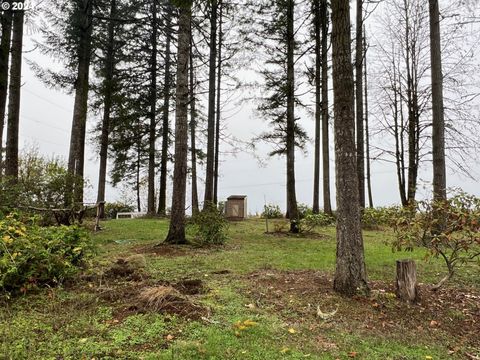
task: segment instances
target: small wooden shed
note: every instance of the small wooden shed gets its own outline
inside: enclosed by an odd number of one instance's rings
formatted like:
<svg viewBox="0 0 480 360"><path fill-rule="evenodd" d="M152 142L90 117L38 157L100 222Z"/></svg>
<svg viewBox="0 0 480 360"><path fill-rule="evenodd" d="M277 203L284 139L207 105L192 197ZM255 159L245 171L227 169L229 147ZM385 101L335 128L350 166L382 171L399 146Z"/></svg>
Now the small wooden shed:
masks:
<svg viewBox="0 0 480 360"><path fill-rule="evenodd" d="M247 195L233 195L228 197L226 202L225 213L227 219L232 220L246 220L248 212L247 203Z"/></svg>

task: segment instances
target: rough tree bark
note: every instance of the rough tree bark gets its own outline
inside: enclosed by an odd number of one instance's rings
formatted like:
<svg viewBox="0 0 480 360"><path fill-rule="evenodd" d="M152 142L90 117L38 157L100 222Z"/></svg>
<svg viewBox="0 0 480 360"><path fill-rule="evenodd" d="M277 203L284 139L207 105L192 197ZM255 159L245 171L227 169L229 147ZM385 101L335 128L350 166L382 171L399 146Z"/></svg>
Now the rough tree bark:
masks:
<svg viewBox="0 0 480 360"><path fill-rule="evenodd" d="M321 128L321 92L322 88L321 69L322 62L321 55L321 23L322 21L320 11L320 2L315 0L313 5L314 17L315 47L315 140L314 163L314 177L313 200L313 212L318 215L320 206L319 207L320 167L320 158L321 136L320 130Z"/></svg>
<svg viewBox="0 0 480 360"><path fill-rule="evenodd" d="M197 181L197 166L196 143L196 100L195 93L196 89L195 82L195 69L193 51L193 40L192 23L190 26L192 36L190 37L190 41L191 49L189 59L190 66L189 67L190 87L189 91L190 109L190 129L191 163L191 175L192 197L191 201L193 216L199 212L198 188Z"/></svg>
<svg viewBox="0 0 480 360"><path fill-rule="evenodd" d="M110 5L110 17L108 27L108 42L106 51L105 64L104 93L104 104L100 144L100 154L99 177L98 184L97 203L105 202L105 194L109 138L111 114L113 89L113 81L115 61L115 48L114 44L115 28L116 4L116 0L111 0ZM104 206L99 206L99 218L104 218Z"/></svg>
<svg viewBox="0 0 480 360"><path fill-rule="evenodd" d="M152 49L150 67L150 108L149 139L148 182L147 213L151 215L155 214L155 170L156 140L157 136L156 131L156 116L157 110L156 106L157 98L157 40L158 34L157 11L157 0L152 0L152 37L151 35Z"/></svg>
<svg viewBox="0 0 480 360"><path fill-rule="evenodd" d="M135 191L136 189L137 211L141 213L141 204L140 183L140 178L141 162L142 140L141 136L140 137L139 135L136 143L137 149L136 170L136 186ZM137 135L139 132L141 127L140 120L141 119L137 119L137 124L136 122L137 130Z"/></svg>
<svg viewBox="0 0 480 360"><path fill-rule="evenodd" d="M0 180L3 175L3 139L5 120L5 116L8 92L8 78L9 68L10 50L11 38L12 16L12 11L4 11L1 18L1 22L2 30L0 46Z"/></svg>
<svg viewBox="0 0 480 360"><path fill-rule="evenodd" d="M355 85L356 111L356 132L357 140L356 144L357 150L357 170L359 194L359 203L361 208L365 208L365 178L364 127L363 88L363 59L364 55L363 44L363 0L356 0L356 54L355 65L356 81Z"/></svg>
<svg viewBox="0 0 480 360"><path fill-rule="evenodd" d="M93 7L92 0L83 0L81 3L81 8L77 10L80 18L78 24L79 40L77 54L78 60L77 77L75 83L75 94L68 164L68 183L66 189L65 200L66 208L83 202L83 184L86 122L88 106L89 75L91 55L92 27L92 15Z"/></svg>
<svg viewBox="0 0 480 360"><path fill-rule="evenodd" d="M361 230L357 171L356 166L354 96L353 69L351 59L350 11L349 0L337 0L332 3L332 17L333 71L334 105L335 118L334 123L336 164L337 202L337 238L336 267L334 283L334 289L341 294L348 296L352 296L356 293L357 289L368 290L366 271L364 257L363 239Z"/></svg>
<svg viewBox="0 0 480 360"><path fill-rule="evenodd" d="M217 20L218 0L211 0L210 19L210 37L209 44L210 48L209 63L209 83L208 106L208 118L207 141L207 151L206 174L204 201L204 209L213 204L214 168L215 138L215 107L216 85L216 70L217 48Z"/></svg>
<svg viewBox="0 0 480 360"><path fill-rule="evenodd" d="M223 7L222 0L219 0L218 3L219 10L219 14L218 51L218 66L217 83L216 114L215 142L214 174L214 184L213 201L216 205L218 201L218 190L219 168L219 156L220 134L221 108L221 88L222 66L223 59L222 58L223 32L222 34L223 11Z"/></svg>
<svg viewBox="0 0 480 360"><path fill-rule="evenodd" d="M364 65L364 96L365 128L365 145L366 167L366 172L367 188L369 207L372 208L374 207L373 202L373 198L371 182L371 170L370 147L369 120L368 95L368 87L367 64L367 47L366 43L365 26L364 28L363 35L364 47L364 57L363 61Z"/></svg>
<svg viewBox="0 0 480 360"><path fill-rule="evenodd" d="M446 175L445 152L445 129L444 116L443 93L443 82L441 53L440 30L440 17L438 0L429 0L430 28L430 46L431 60L432 92L432 124L433 166L433 184L434 200L441 201L446 199Z"/></svg>
<svg viewBox="0 0 480 360"><path fill-rule="evenodd" d="M329 108L328 93L328 41L329 19L328 4L327 0L321 0L320 9L320 15L322 31L322 42L321 46L322 66L322 99L321 103L322 121L322 157L323 179L323 190L324 212L331 215L332 213L330 189L330 175L329 126Z"/></svg>
<svg viewBox="0 0 480 360"><path fill-rule="evenodd" d="M169 143L169 131L170 133L169 124L171 81L171 47L172 25L171 23L172 11L171 5L167 3L165 18L165 34L166 38L165 45L165 62L164 66L165 70L164 81L164 94L162 133L162 149L160 169L160 179L159 202L158 213L161 217L166 215L166 201L167 179L167 171Z"/></svg>
<svg viewBox="0 0 480 360"><path fill-rule="evenodd" d="M287 98L287 108L286 113L287 117L286 144L287 170L287 212L290 220L297 220L298 214L295 185L295 115L294 111L295 101L295 84L294 61L294 51L295 47L294 30L294 8L295 4L294 0L288 0L287 5L287 82L286 86ZM296 229L291 228L291 232Z"/></svg>
<svg viewBox="0 0 480 360"><path fill-rule="evenodd" d="M13 14L12 33L11 56L10 82L9 91L7 128L6 157L5 175L13 183L18 183L18 167L19 123L21 91L22 58L23 36L24 14L24 10L16 10Z"/></svg>
<svg viewBox="0 0 480 360"><path fill-rule="evenodd" d="M175 159L171 218L169 232L165 241L167 243L181 244L186 243L185 230L185 213L186 191L187 169L188 139L188 67L190 50L190 41L191 1L184 1L180 7L179 18L177 66L176 103L175 146Z"/></svg>

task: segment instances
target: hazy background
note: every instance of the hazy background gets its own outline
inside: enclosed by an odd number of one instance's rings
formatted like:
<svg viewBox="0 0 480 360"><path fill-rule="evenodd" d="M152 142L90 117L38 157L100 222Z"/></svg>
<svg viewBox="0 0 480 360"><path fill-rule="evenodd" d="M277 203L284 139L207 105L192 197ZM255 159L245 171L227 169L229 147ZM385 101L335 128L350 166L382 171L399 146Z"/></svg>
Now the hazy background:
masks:
<svg viewBox="0 0 480 360"><path fill-rule="evenodd" d="M20 132L20 143L23 149L35 146L42 154L63 157L66 161L68 153L73 105L73 96L46 88L34 75L24 60L23 69ZM248 196L249 212L253 214L262 211L264 202L280 205L285 210L285 158L268 158L266 154L271 149L267 144L257 143L256 156L249 149L232 154L228 145L223 144L220 168L219 191L219 200L223 200L233 194L243 194ZM267 123L255 114L255 102L246 102L225 120L226 132L247 143L263 131L268 129ZM375 206L381 206L399 203L398 188L394 164L376 161L372 165L373 198ZM307 155L297 150L296 158L297 198L299 202L311 205L312 201L313 173L313 144L309 142ZM98 152L89 140L87 144L85 173L92 186L86 190L85 202L95 202L98 167ZM51 59L43 57L34 47L31 39L36 35L29 32L27 27L24 45L24 59L34 60L40 64L50 67L60 66ZM448 187L462 187L466 191L480 196L478 183L448 169ZM425 164L419 174L419 186L418 197L429 196L430 191L431 173L430 165ZM314 121L311 115L300 113L302 123L312 139L314 134ZM106 201L123 200L125 193L107 185ZM332 199L334 205L335 201L333 134L331 130L331 155ZM203 197L203 172L199 179L200 201ZM88 122L90 129L96 121L93 114L89 114ZM478 164L472 164L472 170L479 170ZM230 109L237 104L231 103ZM169 170L174 167L169 163ZM167 197L171 195L170 187Z"/></svg>

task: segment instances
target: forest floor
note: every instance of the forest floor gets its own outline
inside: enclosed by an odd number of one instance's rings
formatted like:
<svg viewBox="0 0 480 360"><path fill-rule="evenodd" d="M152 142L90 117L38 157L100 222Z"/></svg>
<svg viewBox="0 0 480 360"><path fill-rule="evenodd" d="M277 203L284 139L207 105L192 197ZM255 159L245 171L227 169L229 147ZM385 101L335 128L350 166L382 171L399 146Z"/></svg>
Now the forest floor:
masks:
<svg viewBox="0 0 480 360"><path fill-rule="evenodd" d="M0 306L0 359L321 359L480 359L480 269L478 265L463 268L445 288L434 294L429 288L445 273L443 264L436 260L426 262L424 250L417 249L411 253L393 253L387 242L393 236L389 230L364 232L366 262L372 294L349 299L340 297L331 290L335 256L335 228L323 228L318 235L265 234L265 223L259 219L230 223L230 238L226 246L203 249L186 246L155 246L165 238L168 226L164 220L110 220L102 224L105 230L93 235L99 249L92 267L75 282L23 296ZM417 259L420 301L412 305L401 303L394 296L395 260L407 257ZM140 265L136 268L125 267L126 261L131 255Z"/></svg>

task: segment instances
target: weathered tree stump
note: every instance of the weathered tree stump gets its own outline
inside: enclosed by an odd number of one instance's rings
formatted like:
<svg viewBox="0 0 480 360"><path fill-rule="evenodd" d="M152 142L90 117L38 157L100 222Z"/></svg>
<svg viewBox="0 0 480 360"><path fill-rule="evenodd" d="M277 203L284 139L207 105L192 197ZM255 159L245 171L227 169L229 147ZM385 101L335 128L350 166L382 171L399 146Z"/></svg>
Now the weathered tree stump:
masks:
<svg viewBox="0 0 480 360"><path fill-rule="evenodd" d="M415 302L418 298L417 286L416 267L415 261L407 259L405 260L397 260L396 265L396 294L399 299L403 301L411 302Z"/></svg>

